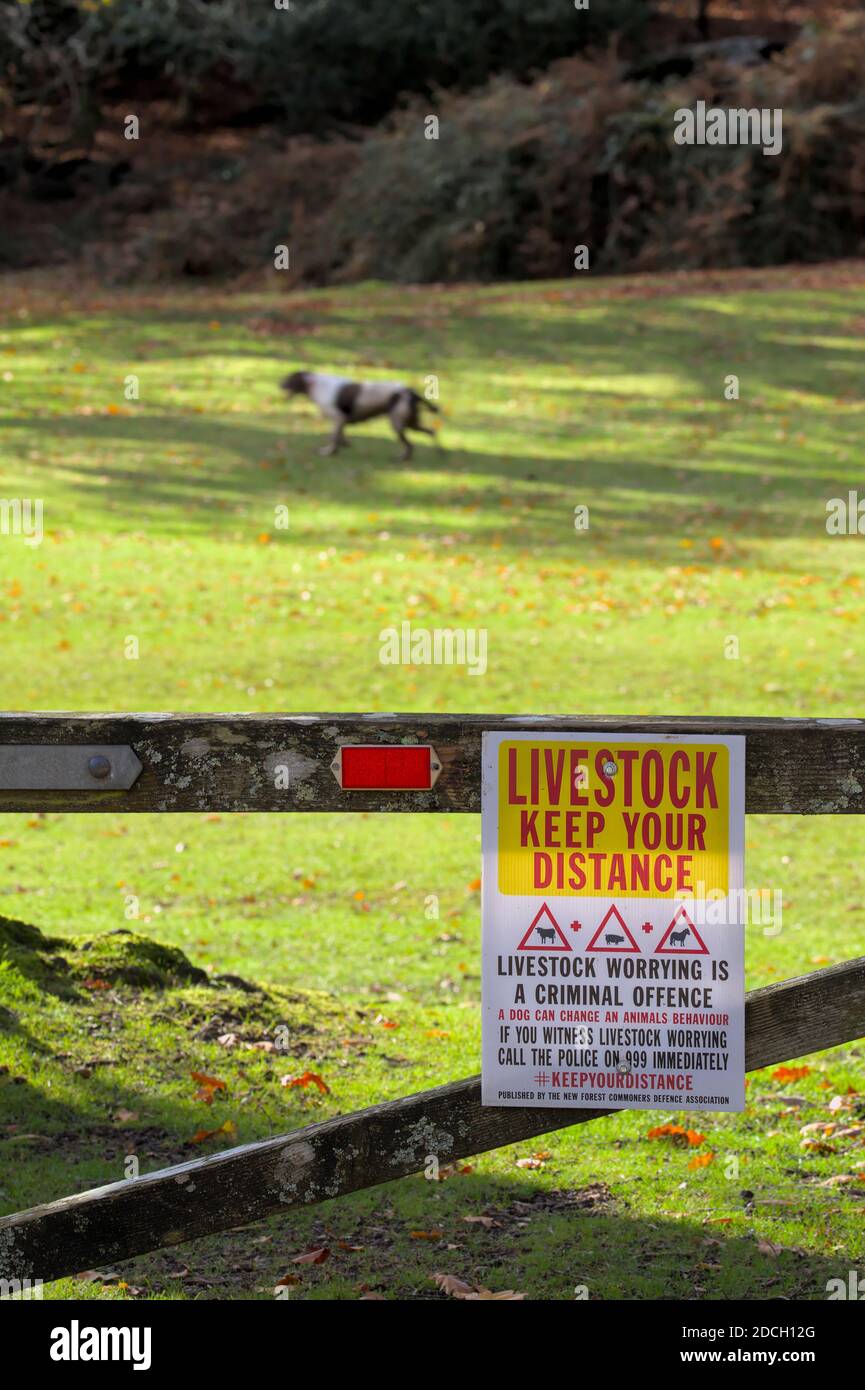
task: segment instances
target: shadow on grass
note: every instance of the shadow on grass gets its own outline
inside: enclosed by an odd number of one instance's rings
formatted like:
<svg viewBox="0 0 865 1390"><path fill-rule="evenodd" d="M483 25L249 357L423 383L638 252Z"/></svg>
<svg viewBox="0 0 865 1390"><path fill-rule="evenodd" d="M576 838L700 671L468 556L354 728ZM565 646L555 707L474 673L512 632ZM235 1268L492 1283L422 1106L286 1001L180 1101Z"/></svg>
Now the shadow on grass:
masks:
<svg viewBox="0 0 865 1390"><path fill-rule="evenodd" d="M695 1216L633 1213L626 1196L612 1194L604 1183L570 1187L565 1173L559 1186L541 1188L526 1175L507 1179L472 1174L435 1185L415 1176L144 1255L111 1266L115 1276L153 1296L212 1298L274 1298L278 1281L289 1272L296 1279L286 1295L291 1299L356 1299L369 1289L397 1299L442 1300L434 1276L443 1273L494 1292L510 1289L532 1299L565 1301L584 1300L824 1300L831 1280L846 1279L855 1252L839 1250L833 1257L797 1248L760 1251L757 1234L728 1235L723 1225L706 1225ZM327 1252L320 1264L297 1263L297 1256L311 1249Z"/></svg>
<svg viewBox="0 0 865 1390"><path fill-rule="evenodd" d="M140 350L167 365L213 361L203 380L230 398L250 389L231 380L233 358L261 361L246 419L168 413L157 404L134 416L66 415L3 418L7 444L39 442L54 453L51 481L83 503L95 524L158 525L162 534L203 534L216 540L236 527L236 516L300 498L299 530L272 537L282 544L333 542L333 515L316 525L316 507L384 512L392 539L439 538L463 528L480 549L492 541L537 544L567 558L574 555L573 507L590 506L592 533L581 539L580 564L596 544L643 563L670 563L670 535L704 529L740 542L825 537L826 502L856 484L839 451L856 458L855 420L834 410L835 401L857 396L863 358L855 295L788 291L659 299L604 301L538 285L494 303L480 291L443 299L444 316L388 292L299 301L260 297L227 309L219 296L220 332L202 337L211 309L205 298L137 318L121 311L83 320L81 332L116 381L122 380ZM463 416L444 420L443 442L459 431L460 446L443 457L420 439L410 468L399 465L392 436L351 431L351 449L332 460L317 456L328 430L304 412L280 411L277 386L287 364L360 372L367 361L415 382L438 373L443 401L460 399ZM740 375L741 401L723 400L727 374ZM714 554L713 565L738 565L739 555ZM797 561L779 548L779 567L797 571ZM275 326L273 336L253 338L254 324ZM373 541L375 529L361 522L358 539ZM490 448L490 435L502 441L502 453ZM127 455L152 454L147 466ZM548 404L570 416L542 414ZM165 463L166 451L190 455ZM253 416L265 398L267 415Z"/></svg>
<svg viewBox="0 0 865 1390"><path fill-rule="evenodd" d="M266 515L278 503L288 503L300 529L272 535L278 543L332 544L334 519L330 511L316 527L316 507L378 512L393 539L439 538L465 529L479 548L494 542L542 544L546 550L574 557L573 508L578 503L590 506L591 532L581 545L609 544L620 558L670 563L670 537L706 529L734 541L824 539L828 498L846 495L852 478L829 460L798 457L795 444L783 456L753 442L715 432L688 447L686 425L658 409L635 407L625 424L654 442L651 463L636 456L598 457L595 440L581 441L582 426L542 425L539 430L571 455L496 453L471 446L440 452L420 441L411 464L401 465L393 438L354 434L349 450L332 459L318 456L324 434L294 429L286 435L279 427L163 415L135 419L63 417L40 421L40 435L60 451L63 445L110 455L93 464L93 480L61 455L51 465L56 486L71 491L92 513L93 525L122 524L133 531L155 523L161 534L236 538L237 515ZM143 467L121 453L183 449L205 463L194 468L177 461ZM775 558L780 568L799 572L795 552ZM32 421L6 420L8 436L32 427ZM46 523L64 507L47 492ZM720 553L712 564L736 566L740 558ZM507 422L488 416L488 427L507 435ZM374 541L377 528L367 525L358 538ZM512 441L518 445L526 438L524 423Z"/></svg>

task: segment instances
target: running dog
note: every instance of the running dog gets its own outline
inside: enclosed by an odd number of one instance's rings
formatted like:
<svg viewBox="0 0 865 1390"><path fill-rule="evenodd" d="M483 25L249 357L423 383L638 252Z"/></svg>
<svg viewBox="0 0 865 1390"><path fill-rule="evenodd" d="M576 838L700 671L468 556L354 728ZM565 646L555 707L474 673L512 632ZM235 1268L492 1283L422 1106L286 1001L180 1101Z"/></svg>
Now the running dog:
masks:
<svg viewBox="0 0 865 1390"><path fill-rule="evenodd" d="M426 434L435 439L435 432L421 423L419 411L423 407L438 414L438 407L401 382L356 382L344 377L309 371L294 371L282 381L281 387L291 397L304 394L317 405L322 415L333 422L331 438L319 452L324 457L331 456L348 443L344 436L345 428L386 414L403 448L399 462L407 462L413 456L413 446L406 434L406 429Z"/></svg>

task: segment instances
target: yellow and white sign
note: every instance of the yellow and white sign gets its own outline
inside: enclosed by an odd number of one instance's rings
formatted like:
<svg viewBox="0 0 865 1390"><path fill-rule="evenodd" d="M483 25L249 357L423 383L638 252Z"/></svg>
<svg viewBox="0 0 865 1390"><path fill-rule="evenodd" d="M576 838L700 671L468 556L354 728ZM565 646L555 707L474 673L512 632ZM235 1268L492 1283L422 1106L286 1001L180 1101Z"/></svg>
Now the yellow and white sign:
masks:
<svg viewBox="0 0 865 1390"><path fill-rule="evenodd" d="M738 1110L744 1107L744 738L707 736L487 733L483 735L483 1103L501 1105Z"/></svg>

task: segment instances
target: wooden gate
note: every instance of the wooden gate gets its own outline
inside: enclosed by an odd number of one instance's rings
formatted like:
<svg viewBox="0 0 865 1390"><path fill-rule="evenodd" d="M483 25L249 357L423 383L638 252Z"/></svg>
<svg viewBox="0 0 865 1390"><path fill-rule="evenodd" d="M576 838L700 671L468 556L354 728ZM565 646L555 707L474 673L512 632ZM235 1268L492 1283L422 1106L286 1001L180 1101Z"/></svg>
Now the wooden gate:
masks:
<svg viewBox="0 0 865 1390"><path fill-rule="evenodd" d="M381 715L19 715L0 715L0 812L328 811L479 812L481 735L485 730L542 734L577 729L613 739L635 733L746 735L746 812L781 814L865 814L865 720L843 720ZM615 1112L481 1107L477 1076L274 1137L82 1193L0 1219L0 1278L49 1280L418 1172L431 1152L445 1163L555 1130L593 1121ZM750 993L746 1010L746 1068L754 1070L865 1036L865 961L864 957ZM370 749L430 749L429 755L387 759ZM365 749L352 763L346 749Z"/></svg>

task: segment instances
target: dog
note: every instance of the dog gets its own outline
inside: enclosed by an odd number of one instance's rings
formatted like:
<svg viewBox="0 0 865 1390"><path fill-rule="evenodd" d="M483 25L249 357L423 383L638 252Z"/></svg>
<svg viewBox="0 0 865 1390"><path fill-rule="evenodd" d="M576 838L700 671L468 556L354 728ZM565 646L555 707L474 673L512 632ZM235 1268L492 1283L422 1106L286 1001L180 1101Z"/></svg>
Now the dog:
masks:
<svg viewBox="0 0 865 1390"><path fill-rule="evenodd" d="M435 432L421 423L419 413L422 406L438 414L438 407L402 382L357 382L344 377L309 371L294 371L282 381L281 388L291 397L302 393L317 405L322 415L334 422L330 441L318 451L322 457L331 456L348 443L343 434L347 426L386 415L403 447L399 462L407 462L413 456L413 446L406 434L406 430L413 430L435 438Z"/></svg>

